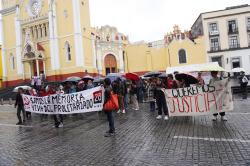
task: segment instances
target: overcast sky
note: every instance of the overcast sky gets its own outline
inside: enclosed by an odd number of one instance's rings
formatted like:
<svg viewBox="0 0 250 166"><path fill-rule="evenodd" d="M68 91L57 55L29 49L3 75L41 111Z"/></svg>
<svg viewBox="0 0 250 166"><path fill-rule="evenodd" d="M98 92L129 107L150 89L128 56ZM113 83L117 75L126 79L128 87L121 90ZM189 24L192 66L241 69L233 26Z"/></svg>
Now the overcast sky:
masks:
<svg viewBox="0 0 250 166"><path fill-rule="evenodd" d="M178 24L182 30L189 30L196 19L200 13L210 11L216 10L225 9L225 7L245 4L250 4L250 0L89 0L90 4L91 24L92 26L97 27L95 26L109 25L117 27L119 32L129 35L129 39L133 42L142 40L149 41L159 40L162 39L165 33L172 31L173 25Z"/></svg>

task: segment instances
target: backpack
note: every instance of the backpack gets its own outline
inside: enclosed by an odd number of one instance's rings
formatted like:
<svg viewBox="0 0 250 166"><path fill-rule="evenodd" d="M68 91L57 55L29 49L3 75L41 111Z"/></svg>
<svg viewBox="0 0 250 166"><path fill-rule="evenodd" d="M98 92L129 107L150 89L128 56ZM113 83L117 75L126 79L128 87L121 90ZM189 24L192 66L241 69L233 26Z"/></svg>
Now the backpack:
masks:
<svg viewBox="0 0 250 166"><path fill-rule="evenodd" d="M243 76L242 81L241 79L242 83L248 83L249 80L248 79L246 76Z"/></svg>

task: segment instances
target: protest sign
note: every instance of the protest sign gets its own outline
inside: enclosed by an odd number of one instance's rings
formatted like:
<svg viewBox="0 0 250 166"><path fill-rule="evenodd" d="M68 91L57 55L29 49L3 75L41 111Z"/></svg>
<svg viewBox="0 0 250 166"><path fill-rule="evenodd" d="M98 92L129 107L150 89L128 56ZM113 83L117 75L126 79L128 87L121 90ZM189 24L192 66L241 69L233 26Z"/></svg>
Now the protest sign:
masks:
<svg viewBox="0 0 250 166"><path fill-rule="evenodd" d="M222 112L231 111L233 110L233 105L231 89L228 79L225 79L220 81L216 81L213 85L195 86L188 87L184 88L174 89L168 89L164 90L166 98L168 108L170 117L171 116L193 116L210 114Z"/></svg>
<svg viewBox="0 0 250 166"><path fill-rule="evenodd" d="M39 97L27 95L23 95L24 106L25 110L33 113L48 114L65 114L82 113L98 111L101 111L103 107L104 99L104 89L101 87L97 87L95 88L76 93L68 94L59 94L51 95L43 97Z"/></svg>

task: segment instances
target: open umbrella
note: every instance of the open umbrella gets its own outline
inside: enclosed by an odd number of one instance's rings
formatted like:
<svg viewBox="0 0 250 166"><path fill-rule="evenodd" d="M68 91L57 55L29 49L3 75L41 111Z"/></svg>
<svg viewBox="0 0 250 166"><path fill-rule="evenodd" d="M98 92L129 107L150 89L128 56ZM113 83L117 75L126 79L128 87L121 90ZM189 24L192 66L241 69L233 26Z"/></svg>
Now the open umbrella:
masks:
<svg viewBox="0 0 250 166"><path fill-rule="evenodd" d="M81 78L80 77L72 76L73 77L69 77L65 80L62 82L77 82L81 80Z"/></svg>
<svg viewBox="0 0 250 166"><path fill-rule="evenodd" d="M92 76L88 75L85 76L81 79L86 82L89 80L92 80L93 82L94 78Z"/></svg>
<svg viewBox="0 0 250 166"><path fill-rule="evenodd" d="M97 76L96 78L95 76L93 82L95 83L99 83L104 81L105 78L103 77Z"/></svg>
<svg viewBox="0 0 250 166"><path fill-rule="evenodd" d="M123 76L126 78L130 80L136 81L140 80L140 77L135 73L127 73Z"/></svg>
<svg viewBox="0 0 250 166"><path fill-rule="evenodd" d="M118 79L116 78L119 78L123 80L126 79L122 76L124 75L120 73L110 73L105 77L108 78L112 81L110 82L112 82L116 80Z"/></svg>
<svg viewBox="0 0 250 166"><path fill-rule="evenodd" d="M162 74L161 72L157 71L154 71L146 73L142 76L145 77L156 77Z"/></svg>
<svg viewBox="0 0 250 166"><path fill-rule="evenodd" d="M18 92L18 89L21 88L24 90L29 90L33 89L29 86L17 86L19 87L15 87L13 90L13 92Z"/></svg>
<svg viewBox="0 0 250 166"><path fill-rule="evenodd" d="M231 72L236 73L245 72L245 69L243 68L233 68L231 71Z"/></svg>
<svg viewBox="0 0 250 166"><path fill-rule="evenodd" d="M161 78L167 78L169 76L165 73L160 74L158 77Z"/></svg>
<svg viewBox="0 0 250 166"><path fill-rule="evenodd" d="M178 74L175 74L175 79L179 81L180 81L184 80L186 84L190 85L191 84L197 84L198 82L198 81L194 76L187 74L182 73Z"/></svg>

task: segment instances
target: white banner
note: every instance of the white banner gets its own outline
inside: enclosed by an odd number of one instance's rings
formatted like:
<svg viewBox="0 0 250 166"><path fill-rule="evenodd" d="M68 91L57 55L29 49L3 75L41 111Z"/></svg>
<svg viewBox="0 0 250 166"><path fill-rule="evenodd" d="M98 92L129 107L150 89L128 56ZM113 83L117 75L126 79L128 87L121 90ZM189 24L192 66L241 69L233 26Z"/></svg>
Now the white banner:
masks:
<svg viewBox="0 0 250 166"><path fill-rule="evenodd" d="M100 111L102 110L104 101L104 91L103 87L97 87L95 88L76 93L70 94L56 94L43 97L39 97L27 95L23 95L24 106L25 110L33 113L48 114L67 114L82 113Z"/></svg>
<svg viewBox="0 0 250 166"><path fill-rule="evenodd" d="M232 98L231 87L228 79L226 79L219 81L215 82L215 84L211 85L197 86L193 86L184 88L174 89L170 89L164 90L166 98L169 114L171 116L193 116L210 114L222 112L231 111L233 110L233 103Z"/></svg>

